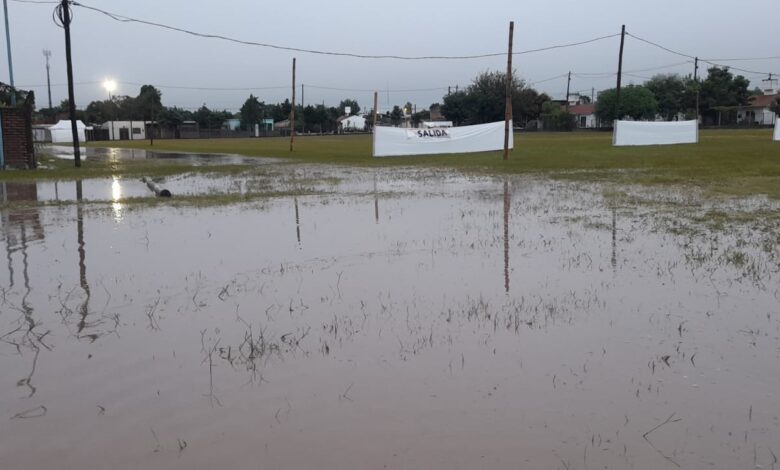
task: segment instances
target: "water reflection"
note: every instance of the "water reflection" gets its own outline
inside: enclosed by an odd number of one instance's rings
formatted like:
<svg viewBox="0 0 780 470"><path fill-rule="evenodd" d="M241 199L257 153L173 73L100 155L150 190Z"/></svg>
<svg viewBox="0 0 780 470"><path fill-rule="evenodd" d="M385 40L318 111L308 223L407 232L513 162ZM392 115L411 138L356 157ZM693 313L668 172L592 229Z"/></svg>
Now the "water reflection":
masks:
<svg viewBox="0 0 780 470"><path fill-rule="evenodd" d="M299 215L299 210L297 198L294 198L295 217L296 229L297 241L300 246L301 243L300 220Z"/></svg>
<svg viewBox="0 0 780 470"><path fill-rule="evenodd" d="M505 178L504 185L504 215L503 219L504 227L504 267L505 289L506 293L509 293L510 285L509 262L509 217L511 204L511 200L509 190L509 182Z"/></svg>
<svg viewBox="0 0 780 470"><path fill-rule="evenodd" d="M113 176L112 187L112 209L114 214L114 218L116 222L121 222L122 218L122 212L123 206L121 202L122 196L122 189L120 181L118 177Z"/></svg>
<svg viewBox="0 0 780 470"><path fill-rule="evenodd" d="M83 198L82 189L82 183L80 180L76 182L76 198L78 202L77 209L77 234L79 263L79 275L80 285L85 294L85 298L79 308L80 319L77 326L77 331L80 338L84 337L94 341L99 336L96 334L84 334L84 330L92 325L87 320L89 313L89 303L91 295L86 272L83 210L81 202Z"/></svg>
<svg viewBox="0 0 780 470"><path fill-rule="evenodd" d="M1 212L3 235L5 243L9 277L9 290L13 289L15 282L15 275L13 259L13 254L17 252L21 253L22 275L24 290L19 307L13 308L22 314L18 322L18 327L2 336L2 341L12 345L21 353L22 348L30 348L34 353L33 362L29 373L17 381L17 387L26 387L29 391L27 398L34 396L37 390L32 381L36 368L41 345L46 346L42 339L49 333L38 333L35 329L39 326L34 317L34 310L29 301L32 290L30 279L29 243L42 240L45 236L39 212L35 209L24 209L16 211L5 210ZM26 202L37 201L37 186L33 183L4 183L0 184L3 202Z"/></svg>
<svg viewBox="0 0 780 470"><path fill-rule="evenodd" d="M379 222L379 207L378 202L377 181L377 176L375 172L374 177L374 203L375 219L375 223L378 224Z"/></svg>

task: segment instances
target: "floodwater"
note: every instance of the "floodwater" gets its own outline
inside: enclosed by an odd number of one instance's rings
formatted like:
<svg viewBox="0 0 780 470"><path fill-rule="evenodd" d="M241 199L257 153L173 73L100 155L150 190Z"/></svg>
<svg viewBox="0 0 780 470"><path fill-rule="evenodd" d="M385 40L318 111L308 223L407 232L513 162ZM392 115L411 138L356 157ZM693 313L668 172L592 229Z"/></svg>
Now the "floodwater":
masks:
<svg viewBox="0 0 780 470"><path fill-rule="evenodd" d="M243 468L272 469L518 469L694 469L775 468L780 450L780 311L778 231L766 229L766 221L741 217L716 228L695 217L725 207L740 214L780 210L771 200L708 202L684 190L656 196L664 203L640 204L605 196L615 188L528 178L465 177L441 172L331 170L336 189L328 194L275 198L217 207L122 206L121 196L145 189L133 186L114 198L114 180L59 182L56 192L75 196L82 204L14 205L15 201L51 200L52 183L4 185L0 261L0 464L5 469L204 469Z"/></svg>

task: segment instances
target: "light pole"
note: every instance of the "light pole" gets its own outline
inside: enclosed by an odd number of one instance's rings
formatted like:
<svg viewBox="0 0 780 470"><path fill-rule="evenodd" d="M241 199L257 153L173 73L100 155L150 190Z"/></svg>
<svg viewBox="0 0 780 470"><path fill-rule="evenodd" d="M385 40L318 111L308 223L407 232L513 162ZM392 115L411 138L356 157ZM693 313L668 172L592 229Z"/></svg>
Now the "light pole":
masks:
<svg viewBox="0 0 780 470"><path fill-rule="evenodd" d="M12 58L10 38L10 34L7 3L7 0L3 0L4 13L5 17L5 25L7 45L7 52L9 71L11 90L12 88L11 98L11 102L12 106L16 106L16 92L14 84L14 80Z"/></svg>
<svg viewBox="0 0 780 470"><path fill-rule="evenodd" d="M43 50L43 54L45 58L46 62L47 83L48 93L48 99L49 109L53 108L52 107L51 89L50 78L50 69L49 60L52 54L50 50Z"/></svg>
<svg viewBox="0 0 780 470"><path fill-rule="evenodd" d="M103 86L108 93L109 101L111 104L112 100L112 92L116 90L117 85L115 80L111 79L107 79L103 81ZM110 127L109 140L115 140L114 135L115 134L114 129L114 122L110 120Z"/></svg>

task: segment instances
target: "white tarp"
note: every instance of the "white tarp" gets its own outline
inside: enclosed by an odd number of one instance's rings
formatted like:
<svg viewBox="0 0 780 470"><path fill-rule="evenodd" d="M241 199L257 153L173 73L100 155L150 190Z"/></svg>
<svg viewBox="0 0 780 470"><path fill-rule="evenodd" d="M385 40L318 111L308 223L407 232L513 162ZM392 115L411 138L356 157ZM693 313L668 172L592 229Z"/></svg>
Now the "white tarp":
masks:
<svg viewBox="0 0 780 470"><path fill-rule="evenodd" d="M493 123L459 127L427 129L408 129L377 126L374 132L373 156L378 157L412 155L422 155L482 152L502 150L504 143L504 121ZM513 148L513 135L510 131L509 138L509 149Z"/></svg>
<svg viewBox="0 0 780 470"><path fill-rule="evenodd" d="M73 138L71 125L71 121L61 120L56 124L49 127L51 134L51 139L52 143L61 143L72 142ZM78 120L77 123L77 129L79 141L84 142L86 141L85 134L86 127L82 121Z"/></svg>
<svg viewBox="0 0 780 470"><path fill-rule="evenodd" d="M776 141L780 141L780 115L776 120L774 134L773 140Z"/></svg>
<svg viewBox="0 0 780 470"><path fill-rule="evenodd" d="M613 137L613 146L663 145L693 143L698 143L698 123L695 119L690 121L655 122L633 121L616 121Z"/></svg>

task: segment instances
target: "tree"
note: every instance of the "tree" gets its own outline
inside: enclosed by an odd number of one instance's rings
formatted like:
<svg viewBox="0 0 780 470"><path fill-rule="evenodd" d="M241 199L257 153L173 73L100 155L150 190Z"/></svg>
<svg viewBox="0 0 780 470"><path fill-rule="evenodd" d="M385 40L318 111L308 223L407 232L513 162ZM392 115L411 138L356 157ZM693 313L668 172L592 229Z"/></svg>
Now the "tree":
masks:
<svg viewBox="0 0 780 470"><path fill-rule="evenodd" d="M444 102L441 108L442 114L456 126L466 123L471 115L471 107L469 95L464 91L457 91L459 92L451 93L444 97Z"/></svg>
<svg viewBox="0 0 780 470"><path fill-rule="evenodd" d="M617 113L615 108L617 96L616 89L610 89L600 93L596 105L596 114L599 119L604 122L611 122L625 117L629 117L635 120L650 119L654 119L656 113L658 108L658 104L652 92L644 86L630 85L621 89L621 95L620 108Z"/></svg>
<svg viewBox="0 0 780 470"><path fill-rule="evenodd" d="M548 130L567 131L573 130L576 124L576 117L564 109L557 103L550 101L546 101L542 107L542 112L540 116L544 123L544 129Z"/></svg>
<svg viewBox="0 0 780 470"><path fill-rule="evenodd" d="M426 110L412 114L411 119L414 126L418 126L422 121L425 121L430 120L430 111Z"/></svg>
<svg viewBox="0 0 780 470"><path fill-rule="evenodd" d="M345 99L340 102L338 109L342 117L346 115L346 110L345 112L346 107L350 107L350 115L355 115L359 113L361 108L356 100L350 99Z"/></svg>
<svg viewBox="0 0 780 470"><path fill-rule="evenodd" d="M162 93L152 85L143 85L138 96L137 96L132 104L132 114L131 118L142 120L151 120L162 111L162 104L161 99Z"/></svg>
<svg viewBox="0 0 780 470"><path fill-rule="evenodd" d="M403 119L403 112L400 107L396 105L390 114L391 123L395 126L396 126L400 125Z"/></svg>
<svg viewBox="0 0 780 470"><path fill-rule="evenodd" d="M708 77L701 83L701 99L700 99L702 114L714 119L718 111L713 108L720 107L730 107L743 106L749 103L750 94L748 89L750 84L749 80L740 75L734 77L727 67L722 68L718 67L712 67L708 69Z"/></svg>
<svg viewBox="0 0 780 470"><path fill-rule="evenodd" d="M686 102L686 84L680 76L675 74L663 75L665 74L657 74L643 85L652 92L658 104L658 112L662 115L665 120L670 121L679 113L684 113L687 109Z"/></svg>
<svg viewBox="0 0 780 470"><path fill-rule="evenodd" d="M257 98L250 94L249 98L245 101L240 110L241 127L246 130L247 129L252 130L256 124L260 122L264 115L264 103L261 103Z"/></svg>

